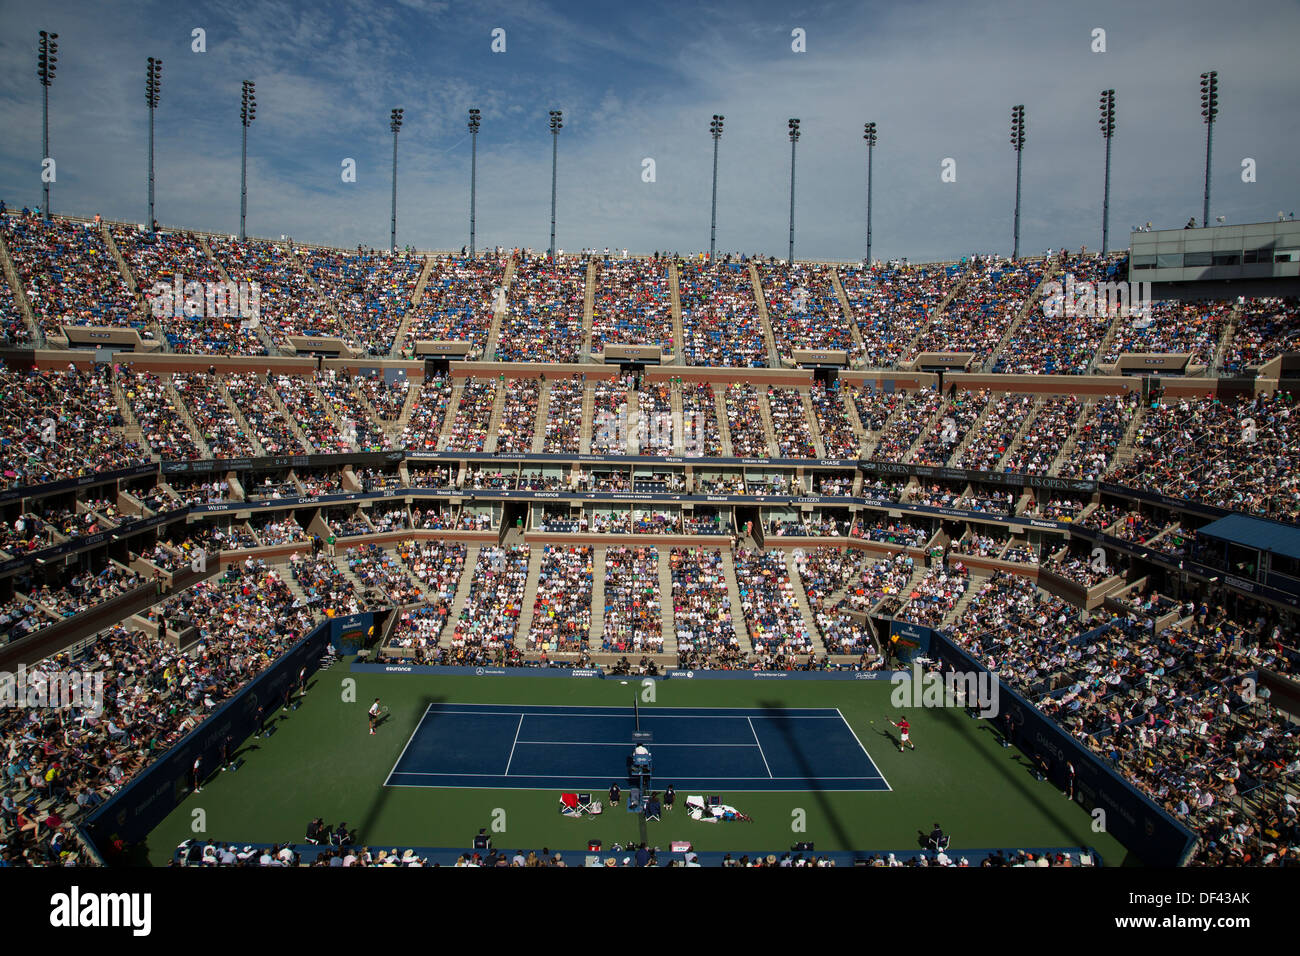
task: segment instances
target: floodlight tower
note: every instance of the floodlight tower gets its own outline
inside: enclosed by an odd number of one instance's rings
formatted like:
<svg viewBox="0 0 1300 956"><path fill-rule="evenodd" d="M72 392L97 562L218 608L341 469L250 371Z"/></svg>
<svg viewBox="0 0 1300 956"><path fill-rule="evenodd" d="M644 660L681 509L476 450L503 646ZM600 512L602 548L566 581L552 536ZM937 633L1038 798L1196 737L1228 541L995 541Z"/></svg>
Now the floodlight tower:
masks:
<svg viewBox="0 0 1300 956"><path fill-rule="evenodd" d="M148 228L151 234L154 230L155 214L154 136L154 116L159 102L162 60L150 57L147 59L146 82L146 98L149 111L148 178Z"/></svg>
<svg viewBox="0 0 1300 956"><path fill-rule="evenodd" d="M254 120L256 111L255 86L254 81L244 80L242 86L240 118L242 127L240 229L239 237L242 242L246 237L246 178L247 156L247 132L249 127Z"/></svg>
<svg viewBox="0 0 1300 956"><path fill-rule="evenodd" d="M1023 105L1013 106L1012 113L1011 144L1016 153L1017 160L1016 171L1016 196L1015 200L1013 260L1018 258L1020 230L1021 181L1023 148L1025 144L1025 109Z"/></svg>
<svg viewBox="0 0 1300 956"><path fill-rule="evenodd" d="M795 190L795 156L796 144L800 135L800 119L791 117L788 121L788 129L791 146L791 169L790 202L789 237L788 252L788 262L793 265L794 233Z"/></svg>
<svg viewBox="0 0 1300 956"><path fill-rule="evenodd" d="M716 236L716 209L717 187L718 152L719 141L723 130L724 116L717 114L713 114L710 125L710 132L714 143L713 154L713 168L711 214L710 252L709 261L711 267L715 264Z"/></svg>
<svg viewBox="0 0 1300 956"><path fill-rule="evenodd" d="M1218 90L1217 71L1209 71L1200 75L1201 83L1201 115L1207 128L1206 141L1206 153L1202 227L1207 227L1209 222L1211 179L1212 134L1218 111Z"/></svg>
<svg viewBox="0 0 1300 956"><path fill-rule="evenodd" d="M553 162L551 208L550 256L554 264L556 256L555 227L556 221L556 177L558 149L558 133L563 127L561 110L550 110L549 115L549 126L553 136Z"/></svg>
<svg viewBox="0 0 1300 956"><path fill-rule="evenodd" d="M390 252L396 253L396 208L397 186L397 156L398 134L402 125L404 110L400 108L393 108L390 115L390 128L393 134L392 185L390 238Z"/></svg>
<svg viewBox="0 0 1300 956"><path fill-rule="evenodd" d="M48 108L48 92L55 76L58 50L57 40L58 34L41 30L39 34L38 57L38 77L43 88L43 142L42 149L43 213L44 219L48 221L50 214L50 189L44 163L49 157Z"/></svg>
<svg viewBox="0 0 1300 956"><path fill-rule="evenodd" d="M480 125L480 110L472 107L469 112L468 128L471 134L471 192L469 253L472 260L475 255L475 222L476 200L476 140Z"/></svg>
<svg viewBox="0 0 1300 956"><path fill-rule="evenodd" d="M1111 159L1111 145L1115 130L1115 90L1109 89L1102 92L1100 102L1100 116L1099 123L1105 143L1105 164L1103 214L1103 230L1101 252L1104 257L1108 251L1108 235Z"/></svg>
<svg viewBox="0 0 1300 956"><path fill-rule="evenodd" d="M872 245L872 220L871 216L872 182L873 153L877 140L877 127L875 122L869 122L864 125L864 139L867 143L868 147L867 207L867 233L866 256L865 264L869 268L872 261L871 249Z"/></svg>

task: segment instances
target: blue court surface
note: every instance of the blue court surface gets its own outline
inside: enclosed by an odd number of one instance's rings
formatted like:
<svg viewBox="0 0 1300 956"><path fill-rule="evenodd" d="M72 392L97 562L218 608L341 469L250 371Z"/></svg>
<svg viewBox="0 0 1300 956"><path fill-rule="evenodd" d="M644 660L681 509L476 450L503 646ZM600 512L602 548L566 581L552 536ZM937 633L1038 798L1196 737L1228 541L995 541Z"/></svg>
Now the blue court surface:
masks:
<svg viewBox="0 0 1300 956"><path fill-rule="evenodd" d="M635 722L631 707L435 704L429 706L386 781L386 786L505 789L606 790L614 781L626 787ZM645 708L640 711L640 727L654 736L647 745L653 756L655 785L695 791L870 791L891 789L838 709Z"/></svg>

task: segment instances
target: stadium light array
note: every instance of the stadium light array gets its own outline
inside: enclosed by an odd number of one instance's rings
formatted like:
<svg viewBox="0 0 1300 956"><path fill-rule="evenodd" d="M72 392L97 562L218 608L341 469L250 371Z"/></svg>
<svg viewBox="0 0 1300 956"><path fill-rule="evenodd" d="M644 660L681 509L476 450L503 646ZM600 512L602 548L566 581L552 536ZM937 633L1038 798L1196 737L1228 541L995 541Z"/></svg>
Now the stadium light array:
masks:
<svg viewBox="0 0 1300 956"><path fill-rule="evenodd" d="M1105 163L1103 213L1103 230L1101 252L1104 257L1108 251L1109 203L1110 187L1111 155L1111 143L1115 130L1115 90L1109 89L1102 92L1100 100L1100 128L1105 141Z"/></svg>
<svg viewBox="0 0 1300 956"><path fill-rule="evenodd" d="M1205 181L1204 189L1202 227L1208 226L1210 215L1211 167L1213 127L1218 113L1218 88L1217 71L1212 70L1201 74L1201 115L1207 128L1206 139Z"/></svg>
<svg viewBox="0 0 1300 956"><path fill-rule="evenodd" d="M255 119L256 111L255 82L246 79L242 85L240 118L242 129L241 162L241 183L240 226L239 237L242 242L246 237L246 200L247 138L248 128Z"/></svg>
<svg viewBox="0 0 1300 956"><path fill-rule="evenodd" d="M45 173L45 164L49 157L49 131L48 114L49 90L56 73L58 46L57 42L58 34L41 30L39 34L38 53L38 78L42 86L43 104L43 138L42 147L43 217L48 221L50 214L50 179Z"/></svg>
<svg viewBox="0 0 1300 956"><path fill-rule="evenodd" d="M788 121L788 131L791 144L791 173L790 196L789 237L787 261L793 265L794 235L795 185L795 154L796 144L800 135L800 119L791 117Z"/></svg>
<svg viewBox="0 0 1300 956"><path fill-rule="evenodd" d="M1016 169L1016 188L1015 195L1013 260L1018 258L1020 226L1022 155L1025 142L1025 106L1017 105L1012 108L1011 144L1016 153L1017 162Z"/></svg>

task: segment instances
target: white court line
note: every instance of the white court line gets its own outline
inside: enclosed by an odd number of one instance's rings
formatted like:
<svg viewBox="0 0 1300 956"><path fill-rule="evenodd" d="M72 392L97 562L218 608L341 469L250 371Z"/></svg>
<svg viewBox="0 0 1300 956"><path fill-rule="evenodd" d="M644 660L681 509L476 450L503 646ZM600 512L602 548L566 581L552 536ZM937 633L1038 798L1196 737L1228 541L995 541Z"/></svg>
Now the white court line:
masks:
<svg viewBox="0 0 1300 956"><path fill-rule="evenodd" d="M409 737L407 742L387 778L384 785L387 786L388 782L396 771L397 766L400 764L407 750L418 734L422 725L430 710L432 703L426 705L426 709L415 729Z"/></svg>
<svg viewBox="0 0 1300 956"><path fill-rule="evenodd" d="M886 786L889 792L893 792L893 787L888 782L880 768L876 764L850 724L837 707L836 711L838 715L852 735L877 772L878 777Z"/></svg>
<svg viewBox="0 0 1300 956"><path fill-rule="evenodd" d="M754 734L755 743L758 747L761 756L770 778L775 780L775 778L771 771L753 725L752 723L752 719L746 718L752 733Z"/></svg>
<svg viewBox="0 0 1300 956"><path fill-rule="evenodd" d="M517 727L506 769L502 776L508 776L511 763L513 759L513 755L518 742L518 737L522 727L523 720L525 715L521 714L519 718L519 723Z"/></svg>
<svg viewBox="0 0 1300 956"><path fill-rule="evenodd" d="M877 776L820 776L813 778L801 775L795 776L769 777L774 780L852 780L871 781L882 780ZM457 773L449 772L443 773L403 771L402 776L469 777L479 777L503 779L503 775L482 773ZM545 779L593 779L594 774L570 775L540 774L522 774L521 778L534 777ZM732 777L711 776L696 778L682 778L689 780L738 780L761 781L762 778L752 776ZM505 788L509 789L525 789L523 788Z"/></svg>
<svg viewBox="0 0 1300 956"><path fill-rule="evenodd" d="M695 716L705 716L709 719L727 719L746 720L753 716L757 716L761 719L776 719L789 720L810 719L833 720L844 719L838 712L821 715L787 715L769 711L765 711L752 715L717 715L711 714ZM441 710L437 712L445 716L518 716L521 710L501 711L453 711ZM618 716L602 713L589 713L561 714L530 711L525 716L553 718L601 717ZM691 719L691 715L667 712L651 714L642 712L641 719ZM661 710L693 711L709 708L661 708ZM630 718L631 714L630 708L609 708L624 711Z"/></svg>
<svg viewBox="0 0 1300 956"><path fill-rule="evenodd" d="M521 740L516 742L528 745L584 746L615 746L629 748L634 745L624 742L563 741L535 741ZM651 745L656 749L667 747L739 747L750 748L756 745L745 743L655 743Z"/></svg>

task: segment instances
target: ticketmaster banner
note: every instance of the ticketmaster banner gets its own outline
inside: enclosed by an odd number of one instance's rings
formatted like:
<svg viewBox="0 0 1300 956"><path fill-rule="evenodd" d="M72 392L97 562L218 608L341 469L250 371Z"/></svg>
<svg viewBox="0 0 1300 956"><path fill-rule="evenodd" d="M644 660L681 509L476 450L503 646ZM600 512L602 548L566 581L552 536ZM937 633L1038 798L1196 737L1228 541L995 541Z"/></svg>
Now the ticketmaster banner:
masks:
<svg viewBox="0 0 1300 956"><path fill-rule="evenodd" d="M360 673L483 676L578 678L590 678L605 679L603 670L596 668L532 667L508 667L497 665L469 666L447 665L419 665L364 663L353 663L350 671Z"/></svg>
<svg viewBox="0 0 1300 956"><path fill-rule="evenodd" d="M1025 755L1046 762L1048 779L1064 792L1070 764L1075 769L1075 797L1117 840L1151 866L1173 867L1183 865L1197 840L1191 832L1092 753L1012 689L999 681L1000 715L993 719ZM962 672L988 672L985 667L939 632L932 632L929 655Z"/></svg>
<svg viewBox="0 0 1300 956"><path fill-rule="evenodd" d="M325 622L312 630L277 661L221 706L81 824L82 834L110 866L115 863L109 846L118 839L130 844L141 841L190 794L193 781L193 766L196 758L201 759L200 771L204 779L220 768L224 747L231 756L251 734L258 730L260 721L278 712L289 691L297 686L300 671L305 668L309 677L315 672L331 635L331 622Z"/></svg>

